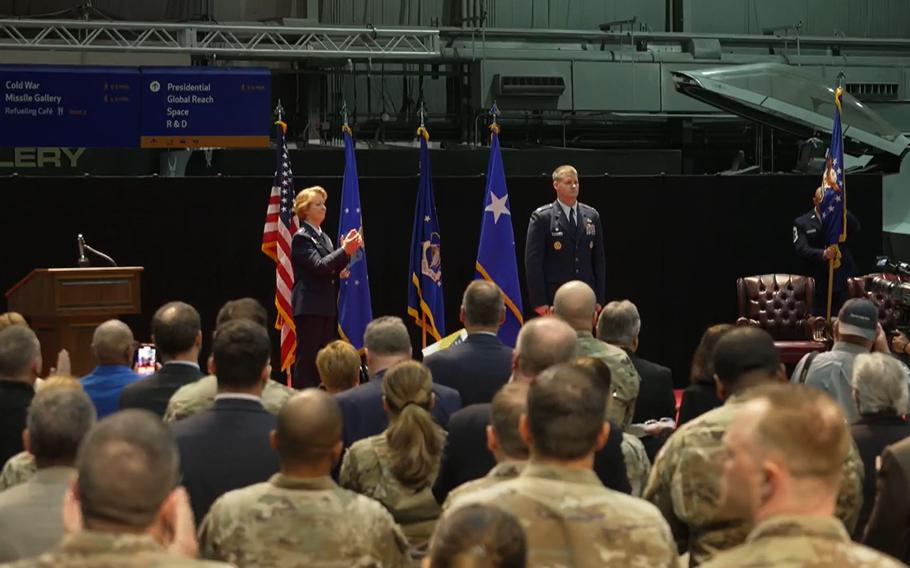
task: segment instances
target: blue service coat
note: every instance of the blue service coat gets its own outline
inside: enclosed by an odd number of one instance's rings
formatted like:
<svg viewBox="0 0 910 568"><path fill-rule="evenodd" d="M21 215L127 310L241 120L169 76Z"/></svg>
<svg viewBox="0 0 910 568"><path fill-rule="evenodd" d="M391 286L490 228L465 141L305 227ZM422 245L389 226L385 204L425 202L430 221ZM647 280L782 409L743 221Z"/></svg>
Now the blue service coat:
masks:
<svg viewBox="0 0 910 568"><path fill-rule="evenodd" d="M535 209L530 218L525 254L525 266L529 301L532 308L552 305L555 292L562 284L574 280L584 281L594 290L598 303L603 305L605 301L605 264L603 231L600 216L596 209L578 201L576 232L569 231L569 222L557 201Z"/></svg>
<svg viewBox="0 0 910 568"><path fill-rule="evenodd" d="M292 264L295 280L292 294L293 316L312 315L331 317L337 315L338 275L351 259L342 248L335 248L330 237L324 232L320 235L311 227L304 223L302 227L292 238Z"/></svg>

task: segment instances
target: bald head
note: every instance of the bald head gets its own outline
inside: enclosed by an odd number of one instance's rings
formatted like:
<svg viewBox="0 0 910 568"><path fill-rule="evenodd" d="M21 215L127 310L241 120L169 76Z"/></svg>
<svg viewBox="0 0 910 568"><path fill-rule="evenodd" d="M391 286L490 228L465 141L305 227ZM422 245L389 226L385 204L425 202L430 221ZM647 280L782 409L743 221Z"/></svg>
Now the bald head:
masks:
<svg viewBox="0 0 910 568"><path fill-rule="evenodd" d="M534 378L541 372L552 365L569 362L576 357L577 349L577 334L566 322L554 317L540 317L531 320L521 328L516 342L515 355L517 362L517 369L522 376L528 379Z"/></svg>
<svg viewBox="0 0 910 568"><path fill-rule="evenodd" d="M112 319L101 324L95 329L92 342L92 348L99 364L110 365L116 364L127 365L131 363L134 347L134 336L129 327L123 321Z"/></svg>
<svg viewBox="0 0 910 568"><path fill-rule="evenodd" d="M338 405L331 396L318 389L307 389L288 400L278 414L277 425L274 435L274 443L284 468L299 466L317 467L323 464L326 476L331 469L334 461L340 453L340 447L342 428L342 418Z"/></svg>
<svg viewBox="0 0 910 568"><path fill-rule="evenodd" d="M562 319L574 329L580 331L590 331L593 326L593 320L596 309L596 297L592 288L586 283L579 281L571 281L563 285L555 292L553 309L555 314Z"/></svg>

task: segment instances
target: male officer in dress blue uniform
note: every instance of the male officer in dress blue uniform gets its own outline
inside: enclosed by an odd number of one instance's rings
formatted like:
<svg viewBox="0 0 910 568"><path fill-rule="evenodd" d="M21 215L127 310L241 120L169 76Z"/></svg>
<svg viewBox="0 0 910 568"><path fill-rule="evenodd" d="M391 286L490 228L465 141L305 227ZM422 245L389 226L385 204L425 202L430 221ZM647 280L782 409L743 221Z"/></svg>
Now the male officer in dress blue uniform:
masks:
<svg viewBox="0 0 910 568"><path fill-rule="evenodd" d="M588 284L595 292L599 309L605 302L605 262L602 225L599 214L594 208L578 202L579 184L577 171L572 165L563 165L554 170L552 177L557 199L553 203L540 207L532 213L528 230L525 255L525 264L530 304L539 315L549 314L556 290L564 283L574 280L580 280Z"/></svg>
<svg viewBox="0 0 910 568"><path fill-rule="evenodd" d="M813 313L825 316L827 300L829 261L836 253L833 245L826 247L826 240L818 209L823 197L824 187L818 187L813 198L813 210L795 219L793 223L793 243L798 255L806 261L809 274L815 279L815 292L813 300ZM837 314L841 306L848 298L847 279L855 274L855 262L845 242L840 244L841 257L841 266L835 269L832 297L832 314ZM848 239L860 231L860 223L848 209L847 214L847 235Z"/></svg>

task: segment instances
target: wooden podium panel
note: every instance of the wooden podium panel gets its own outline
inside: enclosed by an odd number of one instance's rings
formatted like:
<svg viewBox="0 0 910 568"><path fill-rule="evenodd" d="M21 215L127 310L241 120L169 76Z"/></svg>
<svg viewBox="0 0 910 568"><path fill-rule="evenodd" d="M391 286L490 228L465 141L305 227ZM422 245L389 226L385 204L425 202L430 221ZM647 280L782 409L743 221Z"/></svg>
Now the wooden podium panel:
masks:
<svg viewBox="0 0 910 568"><path fill-rule="evenodd" d="M35 269L6 293L9 309L27 316L41 343L45 370L55 364L57 352L65 347L71 354L72 371L75 376L85 375L95 366L90 347L94 328L104 321L126 314L140 313L140 277L143 267L106 267L98 268Z"/></svg>

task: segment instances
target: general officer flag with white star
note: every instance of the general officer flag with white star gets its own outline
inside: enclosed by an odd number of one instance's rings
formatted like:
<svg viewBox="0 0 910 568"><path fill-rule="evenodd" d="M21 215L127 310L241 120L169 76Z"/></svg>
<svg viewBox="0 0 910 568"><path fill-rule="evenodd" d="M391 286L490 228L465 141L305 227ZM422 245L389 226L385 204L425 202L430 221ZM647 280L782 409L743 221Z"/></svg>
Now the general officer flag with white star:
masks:
<svg viewBox="0 0 910 568"><path fill-rule="evenodd" d="M349 342L359 350L363 348L363 337L366 326L372 319L371 299L367 266L365 237L364 244L352 257L347 267L348 275L341 278L338 302L339 332L342 338ZM356 229L363 235L362 214L359 193L359 185L352 132L346 123L343 128L345 163L337 242L340 246L345 235L352 229Z"/></svg>
<svg viewBox="0 0 910 568"><path fill-rule="evenodd" d="M824 233L826 237L826 246L838 245L846 240L847 225L846 220L846 192L844 172L843 138L841 118L843 89L839 86L835 91L835 106L831 142L826 157L826 168L823 175L822 184L824 191L823 197L819 207ZM838 246L838 252L834 261L834 268L839 268L841 261L841 255Z"/></svg>
<svg viewBox="0 0 910 568"><path fill-rule="evenodd" d="M499 128L495 121L491 128L492 132L480 240L475 268L475 279L484 279L496 283L503 293L506 309L506 318L498 333L499 337L505 344L514 347L519 330L523 323L523 309L519 281L515 242L508 194L498 136Z"/></svg>

